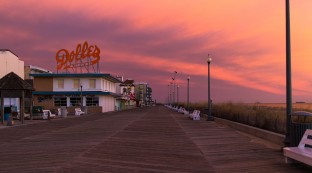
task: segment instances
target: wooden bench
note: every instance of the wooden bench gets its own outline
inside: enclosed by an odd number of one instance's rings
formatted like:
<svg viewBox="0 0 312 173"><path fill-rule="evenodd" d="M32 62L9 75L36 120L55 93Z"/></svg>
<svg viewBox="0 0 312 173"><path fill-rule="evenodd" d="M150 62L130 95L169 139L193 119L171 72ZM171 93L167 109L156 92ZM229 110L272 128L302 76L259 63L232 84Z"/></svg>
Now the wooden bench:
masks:
<svg viewBox="0 0 312 173"><path fill-rule="evenodd" d="M193 113L192 113L189 115L190 119L195 120L200 120L200 111L196 110L194 110Z"/></svg>
<svg viewBox="0 0 312 173"><path fill-rule="evenodd" d="M292 163L294 160L299 161L308 165L312 166L312 129L307 129L304 134L298 146L299 147L286 147L283 149L286 163Z"/></svg>
<svg viewBox="0 0 312 173"><path fill-rule="evenodd" d="M75 115L77 116L81 116L79 115L86 113L82 111L81 108L75 108Z"/></svg>

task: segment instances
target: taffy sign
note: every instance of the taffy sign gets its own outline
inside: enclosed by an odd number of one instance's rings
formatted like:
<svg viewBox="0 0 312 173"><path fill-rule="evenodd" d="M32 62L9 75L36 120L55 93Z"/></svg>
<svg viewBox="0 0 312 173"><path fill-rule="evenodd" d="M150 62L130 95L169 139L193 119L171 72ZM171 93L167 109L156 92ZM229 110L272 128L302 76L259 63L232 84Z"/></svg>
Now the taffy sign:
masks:
<svg viewBox="0 0 312 173"><path fill-rule="evenodd" d="M82 44L84 45L79 44L77 45L76 50L74 50L70 52L69 51L65 49L61 49L56 53L57 69L58 70L67 70L70 68L74 69L82 67L87 67L92 66L99 63L100 57L100 49L95 45L88 45L87 41Z"/></svg>

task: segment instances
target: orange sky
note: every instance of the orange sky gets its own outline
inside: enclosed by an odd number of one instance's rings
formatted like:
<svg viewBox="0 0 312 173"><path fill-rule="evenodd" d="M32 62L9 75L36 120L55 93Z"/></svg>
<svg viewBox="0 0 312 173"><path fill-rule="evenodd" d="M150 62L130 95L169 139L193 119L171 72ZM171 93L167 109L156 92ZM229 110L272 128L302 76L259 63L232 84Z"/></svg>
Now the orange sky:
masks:
<svg viewBox="0 0 312 173"><path fill-rule="evenodd" d="M0 48L9 48L28 64L39 66L55 71L55 54L59 49L64 48L71 50L75 48L77 44L87 41L91 44L96 44L101 50L101 72L110 73L141 81L147 81L153 88L153 97L160 101L166 101L168 94L168 85L174 71L178 71L177 80L180 86L180 98L183 102L186 97L186 76L191 75L191 101L205 101L207 93L207 68L206 57L208 53L212 56L211 72L212 82L212 98L217 102L229 101L256 102L285 102L285 0L224 0L220 1L210 0L181 0L177 1L153 0L146 1L142 0L117 1L105 0L76 1L30 0L21 1L15 0L0 0ZM291 0L292 75L293 89L293 101L302 101L311 102L312 89L311 60L312 51L310 47L312 40L312 0L303 0L297 1Z"/></svg>

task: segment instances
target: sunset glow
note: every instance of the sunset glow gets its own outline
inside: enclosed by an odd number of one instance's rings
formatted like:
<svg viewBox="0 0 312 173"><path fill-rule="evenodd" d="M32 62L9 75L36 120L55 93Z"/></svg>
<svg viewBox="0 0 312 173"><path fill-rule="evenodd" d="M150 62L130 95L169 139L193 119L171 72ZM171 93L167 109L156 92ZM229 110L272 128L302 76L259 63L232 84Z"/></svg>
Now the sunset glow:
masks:
<svg viewBox="0 0 312 173"><path fill-rule="evenodd" d="M191 75L191 101L207 101L207 53L211 55L212 59L211 68L211 92L214 102L234 101L245 102L279 102L284 103L286 99L285 38L285 1L259 0L199 0L195 1L187 0L172 1L154 0L147 1L139 0L121 1L123 0L58 1L48 0L44 1L34 0L0 0L0 49L9 49L18 55L27 65L31 64L56 72L55 53L62 48L70 50L75 49L76 45L85 41L93 45L97 45L101 50L101 59L100 66L101 72L119 75L139 81L147 81L153 89L153 98L160 102L166 101L168 94L168 85L173 75L173 71L177 71L177 81L180 85L180 101L186 101L186 76ZM312 57L312 0L291 1L292 76L293 88L293 102L299 101L312 102Z"/></svg>

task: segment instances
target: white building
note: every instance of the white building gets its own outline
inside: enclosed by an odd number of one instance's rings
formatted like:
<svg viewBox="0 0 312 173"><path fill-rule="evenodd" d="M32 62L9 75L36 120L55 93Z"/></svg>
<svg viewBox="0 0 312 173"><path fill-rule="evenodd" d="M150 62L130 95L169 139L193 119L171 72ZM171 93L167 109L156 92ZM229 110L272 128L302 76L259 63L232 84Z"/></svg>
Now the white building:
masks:
<svg viewBox="0 0 312 173"><path fill-rule="evenodd" d="M13 72L23 79L24 79L24 61L21 61L18 57L18 56L8 49L0 49L0 78L1 78L7 74L11 72Z"/></svg>
<svg viewBox="0 0 312 173"><path fill-rule="evenodd" d="M92 73L76 74L32 74L30 76L34 77L34 87L36 91L33 92L34 98L34 106L44 106L45 109L55 109L60 107L65 106L70 109L76 107L81 107L79 106L87 107L88 112L107 112L117 110L118 105L116 99L121 96L116 91L116 87L121 81L114 77L109 74Z"/></svg>
<svg viewBox="0 0 312 173"><path fill-rule="evenodd" d="M125 109L134 108L136 106L135 89L134 80L128 79L122 82L117 88L121 94L123 96L120 99L120 107L121 109Z"/></svg>
<svg viewBox="0 0 312 173"><path fill-rule="evenodd" d="M11 72L13 72L23 79L24 79L24 61L21 61L16 54L14 54L11 50L7 49L0 49L0 78L4 77L6 75ZM16 110L17 111L19 111L20 103L19 98L4 98L4 106L7 107L13 106Z"/></svg>

